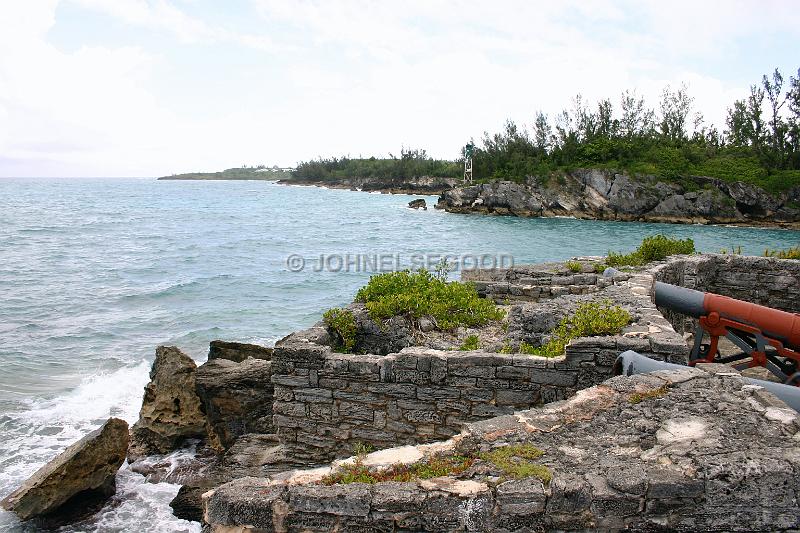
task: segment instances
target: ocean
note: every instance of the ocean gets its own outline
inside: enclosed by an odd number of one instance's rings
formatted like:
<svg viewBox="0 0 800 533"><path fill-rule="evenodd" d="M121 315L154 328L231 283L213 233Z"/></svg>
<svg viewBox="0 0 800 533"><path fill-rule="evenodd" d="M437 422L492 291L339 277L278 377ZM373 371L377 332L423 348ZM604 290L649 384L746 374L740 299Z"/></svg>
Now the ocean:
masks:
<svg viewBox="0 0 800 533"><path fill-rule="evenodd" d="M346 304L375 270L436 264L443 255L464 265L521 264L634 249L644 236L658 233L694 239L697 249L711 253L740 246L744 253L762 254L765 248L784 248L800 244L800 232L788 230L548 219L529 219L449 214L432 209L436 197L376 194L311 187L292 187L257 181L157 181L153 179L0 179L0 499L65 447L113 415L135 423L156 345L177 345L201 364L206 358L209 340L222 339L270 345L292 331L312 325L326 308ZM93 518L63 531L200 531L200 525L173 518L168 503L178 490L178 485L145 483L143 478L123 467L118 476L118 497ZM0 511L0 531L37 531L34 527L19 523L12 513ZM422 197L428 201L428 211L408 209L408 200Z"/></svg>

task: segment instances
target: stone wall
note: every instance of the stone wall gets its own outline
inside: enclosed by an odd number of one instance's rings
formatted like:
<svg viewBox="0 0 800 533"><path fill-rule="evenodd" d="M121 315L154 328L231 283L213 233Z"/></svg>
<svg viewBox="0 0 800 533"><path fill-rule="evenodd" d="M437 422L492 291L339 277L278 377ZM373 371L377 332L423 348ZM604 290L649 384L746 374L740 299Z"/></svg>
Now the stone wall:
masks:
<svg viewBox="0 0 800 533"><path fill-rule="evenodd" d="M594 293L610 285L611 282L592 270L592 265L600 258L593 258L593 260L583 261L583 272L573 272L567 269L563 263L548 263L533 265L522 265L509 268L481 269L464 270L461 275L462 281L473 282L479 295L493 300L497 303L544 300L570 294L577 295Z"/></svg>
<svg viewBox="0 0 800 533"><path fill-rule="evenodd" d="M272 381L274 386L273 425L282 444L290 455L309 460L324 460L349 455L357 442L381 448L444 439L458 433L465 424L570 397L578 390L597 384L610 377L614 360L621 351L632 349L652 358L684 363L688 347L650 301L649 290L653 280L648 273L616 279L616 293L628 295L624 305L634 308L635 322L626 328L621 335L579 338L568 344L565 356L555 358L477 351L443 351L414 347L386 355L353 355L334 353L325 342L327 334L322 326L294 334L278 344L273 354Z"/></svg>
<svg viewBox="0 0 800 533"><path fill-rule="evenodd" d="M354 458L326 467L282 473L268 478L242 478L204 494L204 517L212 532L427 531L494 531L500 533L516 531L797 531L799 527L800 457L798 450L800 418L782 402L759 387L748 384L724 365L699 365L693 368L611 379L601 385L580 392L567 401L469 425L460 434L445 442L379 451L359 458L361 465L376 471L399 463L411 464L439 454L476 458L474 463L462 473L430 479L326 485L324 476L354 462ZM534 461L549 474L503 475L503 466L486 453L516 446L534 446L542 454Z"/></svg>
<svg viewBox="0 0 800 533"><path fill-rule="evenodd" d="M774 258L718 254L705 254L695 256L682 256L653 267L650 271L656 280L698 290L719 294L753 303L800 314L800 260L782 260ZM697 322L666 309L659 309L679 332L692 332Z"/></svg>

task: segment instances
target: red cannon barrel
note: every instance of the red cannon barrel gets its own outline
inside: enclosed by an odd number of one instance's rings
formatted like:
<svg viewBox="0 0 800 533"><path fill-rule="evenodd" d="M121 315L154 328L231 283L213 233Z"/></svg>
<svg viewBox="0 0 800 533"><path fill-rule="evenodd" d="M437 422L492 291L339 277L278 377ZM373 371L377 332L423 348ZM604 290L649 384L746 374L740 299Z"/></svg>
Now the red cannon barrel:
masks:
<svg viewBox="0 0 800 533"><path fill-rule="evenodd" d="M654 294L656 306L664 307L683 314L697 318L715 313L730 320L758 328L764 335L781 341L785 346L800 350L800 315L787 312L711 293L707 293L656 281Z"/></svg>

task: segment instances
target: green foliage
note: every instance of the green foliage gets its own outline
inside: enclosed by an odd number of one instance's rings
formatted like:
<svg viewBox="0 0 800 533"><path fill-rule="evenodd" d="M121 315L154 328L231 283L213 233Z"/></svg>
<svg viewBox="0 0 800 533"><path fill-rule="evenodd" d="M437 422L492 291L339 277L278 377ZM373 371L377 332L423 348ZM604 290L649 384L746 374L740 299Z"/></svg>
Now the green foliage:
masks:
<svg viewBox="0 0 800 533"><path fill-rule="evenodd" d="M472 327L482 325L493 320L501 320L504 316L504 312L488 299L479 298L473 284L457 282L449 282L441 276L434 275L423 268L416 272L406 270L376 275L371 277L369 283L358 291L355 300L364 303L372 319L377 321L399 315L406 315L416 320L424 316L432 317L440 329L448 329L460 326Z"/></svg>
<svg viewBox="0 0 800 533"><path fill-rule="evenodd" d="M593 265L593 269L595 273L602 274L608 267L608 265L604 263L600 262L595 262Z"/></svg>
<svg viewBox="0 0 800 533"><path fill-rule="evenodd" d="M781 259L800 259L800 246L796 246L785 250L774 250L766 249L764 255L764 256L769 257L775 257Z"/></svg>
<svg viewBox="0 0 800 533"><path fill-rule="evenodd" d="M287 179L291 178L291 172L282 170L277 167L268 167L264 165L254 167L250 167L232 168L217 172L202 172L179 174L158 178L161 180L274 180Z"/></svg>
<svg viewBox="0 0 800 533"><path fill-rule="evenodd" d="M571 260L565 262L565 265L571 272L578 273L582 271L582 265L580 262Z"/></svg>
<svg viewBox="0 0 800 533"><path fill-rule="evenodd" d="M507 343L502 346L502 347L499 352L499 353L506 354L511 354L513 353L513 349L511 345Z"/></svg>
<svg viewBox="0 0 800 533"><path fill-rule="evenodd" d="M337 334L339 338L339 342L338 346L344 353L351 353L355 345L357 328L354 315L348 309L334 308L325 312L323 316L323 320L326 326Z"/></svg>
<svg viewBox="0 0 800 533"><path fill-rule="evenodd" d="M354 462L340 466L337 470L326 476L320 482L325 485L360 483L372 484L391 481L400 482L434 478L461 474L474 464L474 458L466 456L438 454L428 457L420 462L408 465L396 464L384 469L374 469L363 465L363 457L357 457Z"/></svg>
<svg viewBox="0 0 800 533"><path fill-rule="evenodd" d="M619 306L612 305L610 301L602 302L589 302L581 304L573 315L564 318L553 331L548 342L542 346L536 347L524 342L520 346L520 353L545 357L558 357L564 354L567 344L574 338L599 335L613 335L619 333L631 320L631 315Z"/></svg>
<svg viewBox="0 0 800 533"><path fill-rule="evenodd" d="M400 157L391 156L387 158L351 158L347 157L319 159L300 163L293 173L292 178L300 180L325 181L335 181L347 178L404 179L423 176L456 178L463 176L463 164L459 162L431 159L424 150L415 150L402 148Z"/></svg>
<svg viewBox="0 0 800 533"><path fill-rule="evenodd" d="M688 254L692 254L696 252L692 238L683 239L675 239L659 234L644 238L637 250L628 254L622 254L613 252L609 252L606 261L607 264L614 267L626 265L631 266L637 266L646 264L653 261L662 260L671 255Z"/></svg>
<svg viewBox="0 0 800 533"><path fill-rule="evenodd" d="M479 454L479 458L493 465L503 472L504 476L516 479L535 477L540 479L546 487L552 479L552 473L546 466L531 462L544 454L541 450L530 444L515 444L497 448L489 452Z"/></svg>
<svg viewBox="0 0 800 533"><path fill-rule="evenodd" d="M465 339L461 346L459 348L460 351L466 351L477 350L479 346L479 337L476 335L468 335Z"/></svg>

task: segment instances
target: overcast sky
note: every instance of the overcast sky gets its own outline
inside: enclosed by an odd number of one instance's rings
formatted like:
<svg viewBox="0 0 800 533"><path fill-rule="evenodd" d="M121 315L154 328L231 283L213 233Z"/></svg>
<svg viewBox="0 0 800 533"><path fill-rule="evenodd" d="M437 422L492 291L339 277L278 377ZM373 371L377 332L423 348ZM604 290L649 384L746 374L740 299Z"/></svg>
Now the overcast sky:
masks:
<svg viewBox="0 0 800 533"><path fill-rule="evenodd" d="M259 164L287 166L322 155L381 155L399 152L401 146L424 148L437 157L456 158L465 141L500 129L507 118L528 126L537 110L555 114L579 92L591 102L606 96L618 102L621 89L635 88L655 105L662 86L685 81L707 121L723 126L726 107L764 74L778 66L787 78L800 67L800 8L797 1L625 1L475 2L411 1L133 0L0 0L0 176L149 176Z"/></svg>

